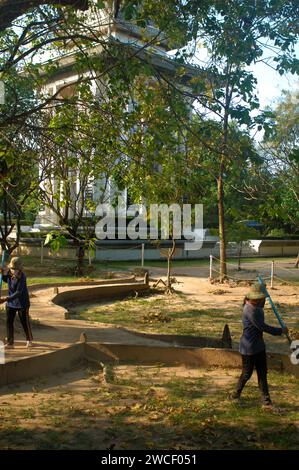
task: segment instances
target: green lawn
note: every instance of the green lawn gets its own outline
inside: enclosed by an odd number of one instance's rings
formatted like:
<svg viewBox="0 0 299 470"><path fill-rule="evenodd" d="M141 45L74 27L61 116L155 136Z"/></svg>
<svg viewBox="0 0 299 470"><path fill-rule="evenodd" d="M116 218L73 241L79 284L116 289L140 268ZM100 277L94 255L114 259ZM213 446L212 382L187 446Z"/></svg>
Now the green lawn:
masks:
<svg viewBox="0 0 299 470"><path fill-rule="evenodd" d="M63 283L68 282L73 282L78 281L78 278L73 276L53 276L45 277L39 276L37 277L28 277L27 282L28 285L45 284Z"/></svg>

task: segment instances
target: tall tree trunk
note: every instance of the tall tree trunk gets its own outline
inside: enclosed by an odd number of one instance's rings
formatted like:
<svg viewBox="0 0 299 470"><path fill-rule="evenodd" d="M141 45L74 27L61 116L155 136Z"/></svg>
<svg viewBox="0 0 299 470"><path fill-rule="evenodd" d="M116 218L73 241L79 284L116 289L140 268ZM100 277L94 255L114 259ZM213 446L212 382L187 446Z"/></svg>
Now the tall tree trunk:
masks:
<svg viewBox="0 0 299 470"><path fill-rule="evenodd" d="M217 188L218 208L219 228L220 250L220 281L224 280L227 274L226 259L226 242L225 227L224 206L224 202L223 179L223 163L221 162L220 170L219 175L217 181Z"/></svg>
<svg viewBox="0 0 299 470"><path fill-rule="evenodd" d="M298 268L299 266L299 253L298 253L295 265L295 268Z"/></svg>
<svg viewBox="0 0 299 470"><path fill-rule="evenodd" d="M223 121L223 137L220 162L219 172L217 180L218 215L219 221L220 256L220 281L222 282L227 276L226 253L226 243L225 220L224 195L224 186L223 179L227 162L229 156L228 151L229 129L229 113L233 91L233 87L230 82L230 76L232 68L228 62L227 64L227 77L225 96L225 103Z"/></svg>

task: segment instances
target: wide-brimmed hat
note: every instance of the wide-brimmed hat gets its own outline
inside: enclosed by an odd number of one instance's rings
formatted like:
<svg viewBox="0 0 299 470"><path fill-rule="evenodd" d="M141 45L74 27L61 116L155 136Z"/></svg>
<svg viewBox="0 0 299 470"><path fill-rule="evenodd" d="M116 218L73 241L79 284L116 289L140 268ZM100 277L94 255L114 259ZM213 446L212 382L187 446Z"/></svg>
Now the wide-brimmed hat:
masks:
<svg viewBox="0 0 299 470"><path fill-rule="evenodd" d="M254 284L250 287L250 291L246 294L246 298L250 300L258 300L265 299L266 295L262 291L261 285L259 284Z"/></svg>
<svg viewBox="0 0 299 470"><path fill-rule="evenodd" d="M23 265L22 261L20 257L13 257L10 262L9 267L11 269L21 270L23 269Z"/></svg>

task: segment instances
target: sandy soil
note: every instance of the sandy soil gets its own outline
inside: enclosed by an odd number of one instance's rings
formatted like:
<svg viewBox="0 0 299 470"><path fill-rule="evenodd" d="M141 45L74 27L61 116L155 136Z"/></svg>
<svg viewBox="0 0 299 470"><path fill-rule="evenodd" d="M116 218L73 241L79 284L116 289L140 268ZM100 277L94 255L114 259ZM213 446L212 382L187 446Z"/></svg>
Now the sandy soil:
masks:
<svg viewBox="0 0 299 470"><path fill-rule="evenodd" d="M286 377L281 379L275 374L269 378L272 397L276 405L271 412L260 409L260 399L255 376L245 388L242 407L228 400L228 394L236 383L238 371L218 368L202 369L175 367L123 365L113 368L113 379L104 383L102 370L83 367L64 373L1 388L0 395L0 449L173 449L275 449L280 448L299 449L298 383Z"/></svg>

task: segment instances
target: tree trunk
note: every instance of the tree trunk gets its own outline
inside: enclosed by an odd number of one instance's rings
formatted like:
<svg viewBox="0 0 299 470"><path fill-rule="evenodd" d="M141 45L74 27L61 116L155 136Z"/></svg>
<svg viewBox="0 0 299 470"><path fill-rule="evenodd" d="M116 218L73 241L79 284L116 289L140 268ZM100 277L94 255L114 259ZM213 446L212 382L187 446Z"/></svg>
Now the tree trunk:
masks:
<svg viewBox="0 0 299 470"><path fill-rule="evenodd" d="M173 256L175 250L176 242L174 238L172 241L172 247L168 250L167 265L167 272L166 291L167 293L171 293L172 292L172 288L171 283L172 285L171 278L171 264Z"/></svg>
<svg viewBox="0 0 299 470"><path fill-rule="evenodd" d="M44 5L69 6L79 10L88 10L89 0L12 0L0 0L0 31L3 31L11 25L13 21L19 17L24 14L29 10L36 7Z"/></svg>
<svg viewBox="0 0 299 470"><path fill-rule="evenodd" d="M76 276L82 276L83 274L84 257L85 251L84 247L80 244L79 243L77 254L77 266L75 272Z"/></svg>
<svg viewBox="0 0 299 470"><path fill-rule="evenodd" d="M298 253L295 265L295 268L298 268L299 266L299 253Z"/></svg>
<svg viewBox="0 0 299 470"><path fill-rule="evenodd" d="M224 203L223 180L223 166L221 162L221 167L217 181L217 186L218 208L219 228L220 250L220 280L221 282L225 279L227 274L226 259L226 249L225 230L224 207Z"/></svg>
<svg viewBox="0 0 299 470"><path fill-rule="evenodd" d="M223 138L219 171L217 182L218 213L219 223L220 252L220 282L223 282L227 277L226 252L226 236L225 227L224 192L223 179L225 171L225 166L229 156L228 153L229 125L229 113L233 91L233 86L230 86L230 75L232 68L229 62L227 64L227 79L225 97L225 104L223 120Z"/></svg>

